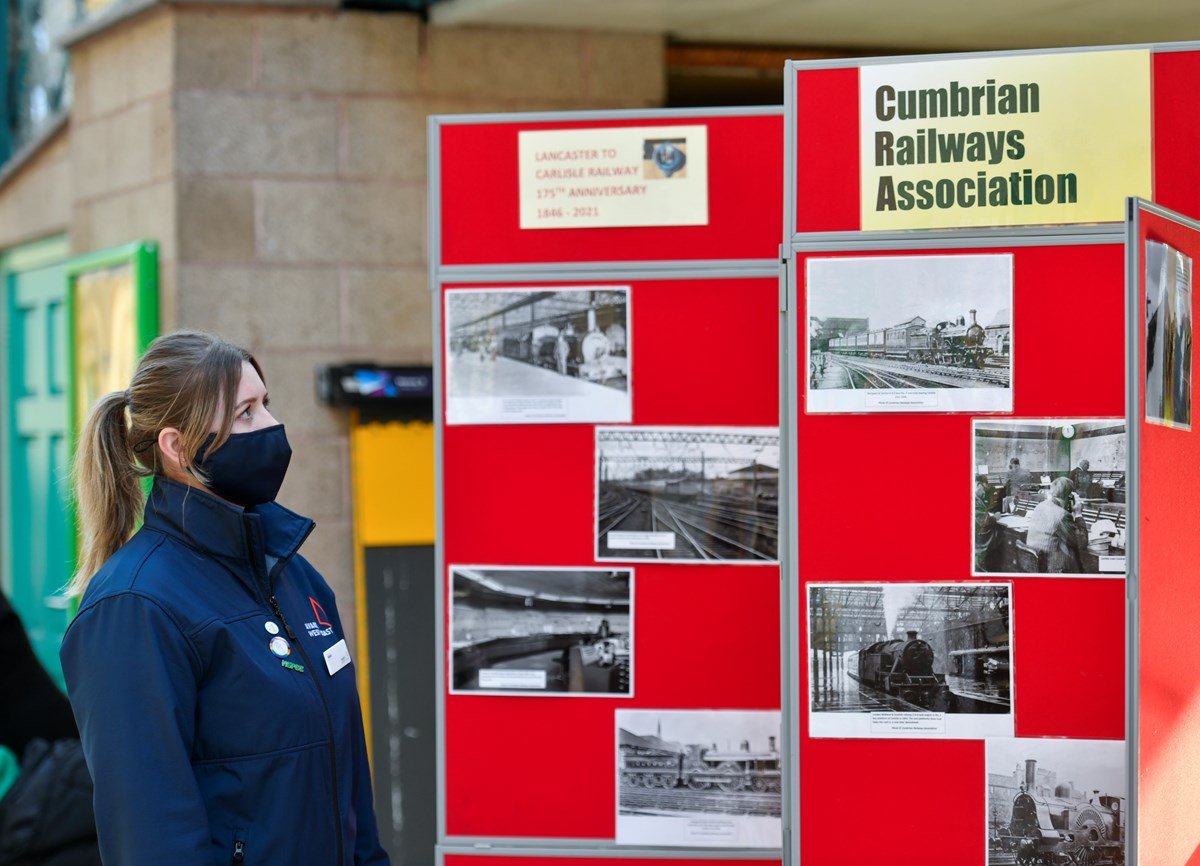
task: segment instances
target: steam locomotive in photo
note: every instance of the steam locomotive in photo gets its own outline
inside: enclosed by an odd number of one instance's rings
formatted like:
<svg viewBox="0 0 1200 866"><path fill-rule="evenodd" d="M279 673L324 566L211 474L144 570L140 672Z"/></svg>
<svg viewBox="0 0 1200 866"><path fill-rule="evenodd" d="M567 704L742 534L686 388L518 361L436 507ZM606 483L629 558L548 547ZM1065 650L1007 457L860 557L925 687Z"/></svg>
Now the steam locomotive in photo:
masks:
<svg viewBox="0 0 1200 866"><path fill-rule="evenodd" d="M1089 796L1068 784L1056 785L1053 797L1036 794L1036 760L1026 760L1026 784L1014 798L1008 835L1002 839L1015 854L1018 866L1124 866L1125 826L1123 798L1094 792Z"/></svg>
<svg viewBox="0 0 1200 866"><path fill-rule="evenodd" d="M995 348L987 342L985 329L976 320L976 310L972 309L970 325L961 316L956 320L944 321L928 328L926 320L919 316L893 327L868 331L829 339L829 351L835 354L873 357L952 366L982 368L988 358L995 354Z"/></svg>
<svg viewBox="0 0 1200 866"><path fill-rule="evenodd" d="M623 325L615 322L603 331L597 327L595 309L589 309L587 313L588 331L581 336L570 323L539 325L522 334L505 336L502 351L505 357L561 372L564 367L566 375L600 383L623 378L626 374L626 331ZM560 353L565 354L564 365L560 367Z"/></svg>
<svg viewBox="0 0 1200 866"><path fill-rule="evenodd" d="M691 746L683 752L674 753L664 750L655 753L621 749L620 783L627 786L670 789L684 787L698 791L715 788L727 793L743 791L764 792L781 792L780 758L774 737L769 737L767 751L751 752L749 741L742 741L740 751L722 752L714 748Z"/></svg>
<svg viewBox="0 0 1200 866"><path fill-rule="evenodd" d="M935 654L931 645L917 636L918 632L909 630L906 640L890 640L875 643L858 652L857 677L860 682L885 693L928 708L935 697L946 692L946 675L935 671Z"/></svg>

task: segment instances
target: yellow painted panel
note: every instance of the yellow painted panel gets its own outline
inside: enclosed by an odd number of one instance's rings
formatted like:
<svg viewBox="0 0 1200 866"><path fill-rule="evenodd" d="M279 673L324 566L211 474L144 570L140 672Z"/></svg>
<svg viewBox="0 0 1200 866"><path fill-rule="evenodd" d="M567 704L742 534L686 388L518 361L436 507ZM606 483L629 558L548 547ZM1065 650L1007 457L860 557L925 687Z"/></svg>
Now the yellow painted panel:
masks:
<svg viewBox="0 0 1200 866"><path fill-rule="evenodd" d="M402 422L373 423L352 426L352 467L357 542L361 546L421 545L433 544L435 536L434 489L434 427L431 422Z"/></svg>

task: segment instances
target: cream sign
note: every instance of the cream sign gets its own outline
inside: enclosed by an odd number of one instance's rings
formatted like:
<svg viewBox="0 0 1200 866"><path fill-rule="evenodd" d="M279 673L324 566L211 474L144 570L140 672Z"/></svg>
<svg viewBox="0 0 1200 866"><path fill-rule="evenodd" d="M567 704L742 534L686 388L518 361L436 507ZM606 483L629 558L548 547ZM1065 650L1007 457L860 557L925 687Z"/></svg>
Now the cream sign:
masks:
<svg viewBox="0 0 1200 866"><path fill-rule="evenodd" d="M1145 49L1013 56L863 66L860 71L861 224L867 230L1121 221L1126 195L1151 197L1150 57Z"/></svg>
<svg viewBox="0 0 1200 866"><path fill-rule="evenodd" d="M708 224L707 126L692 125L536 131L519 132L520 228L525 229L704 225Z"/></svg>

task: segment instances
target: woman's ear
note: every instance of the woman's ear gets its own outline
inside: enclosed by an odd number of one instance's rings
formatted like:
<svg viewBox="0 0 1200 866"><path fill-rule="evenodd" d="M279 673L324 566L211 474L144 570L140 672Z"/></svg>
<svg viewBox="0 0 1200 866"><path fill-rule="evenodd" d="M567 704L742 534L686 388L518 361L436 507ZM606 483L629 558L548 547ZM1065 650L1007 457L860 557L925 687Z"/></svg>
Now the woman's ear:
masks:
<svg viewBox="0 0 1200 866"><path fill-rule="evenodd" d="M167 427L160 431L157 438L157 443L164 462L164 469L169 477L173 477L177 479L187 477L187 463L181 452L182 436L177 428Z"/></svg>

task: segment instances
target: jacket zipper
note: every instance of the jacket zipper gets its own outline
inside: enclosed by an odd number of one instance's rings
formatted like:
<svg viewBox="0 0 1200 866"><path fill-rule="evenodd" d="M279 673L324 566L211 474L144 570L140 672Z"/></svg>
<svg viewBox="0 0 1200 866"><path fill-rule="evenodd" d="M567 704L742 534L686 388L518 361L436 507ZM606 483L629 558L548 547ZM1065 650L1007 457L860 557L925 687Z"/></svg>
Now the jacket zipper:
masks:
<svg viewBox="0 0 1200 866"><path fill-rule="evenodd" d="M332 719L327 700L320 685L316 670L310 661L301 642L296 636L282 612L275 596L272 594L269 600L272 611L282 624L291 642L296 646L316 688L324 713L330 742L330 768L338 858L336 862L339 866L343 865L343 843L337 779L336 740Z"/></svg>
<svg viewBox="0 0 1200 866"><path fill-rule="evenodd" d="M337 866L342 866L344 846L341 823L340 802L338 788L335 732L327 700L322 688L315 668L310 661L301 641L298 639L284 615L274 594L273 585L275 577L292 557L290 555L278 560L267 577L267 585L269 593L269 604L274 615L278 618L290 640L296 647L300 654L316 688L324 713L329 737L331 785L333 800L332 804L337 844ZM312 529L311 525L296 547L297 550Z"/></svg>
<svg viewBox="0 0 1200 866"><path fill-rule="evenodd" d="M235 866L239 866L244 863L244 853L245 843L240 840L235 840L234 845L232 861Z"/></svg>

